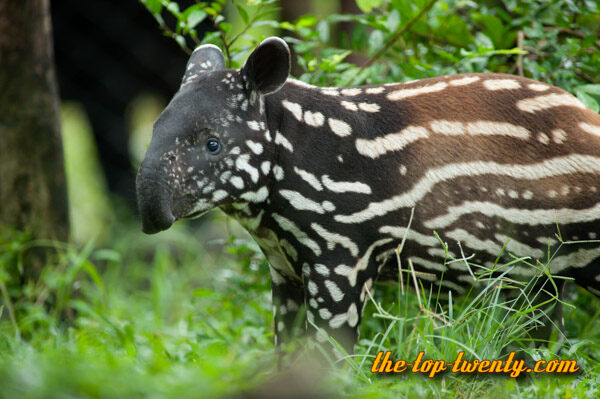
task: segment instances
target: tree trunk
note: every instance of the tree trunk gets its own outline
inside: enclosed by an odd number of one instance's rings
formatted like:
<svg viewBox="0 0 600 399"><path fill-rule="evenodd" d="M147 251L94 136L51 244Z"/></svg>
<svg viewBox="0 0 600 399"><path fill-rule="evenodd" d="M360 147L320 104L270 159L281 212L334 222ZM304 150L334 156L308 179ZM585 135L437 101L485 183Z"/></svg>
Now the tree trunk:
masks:
<svg viewBox="0 0 600 399"><path fill-rule="evenodd" d="M60 112L54 66L49 0L0 0L0 229L12 226L29 232L36 238L67 240L69 232L67 197L60 128ZM40 256L34 256L28 267L27 273L36 273L41 265Z"/></svg>

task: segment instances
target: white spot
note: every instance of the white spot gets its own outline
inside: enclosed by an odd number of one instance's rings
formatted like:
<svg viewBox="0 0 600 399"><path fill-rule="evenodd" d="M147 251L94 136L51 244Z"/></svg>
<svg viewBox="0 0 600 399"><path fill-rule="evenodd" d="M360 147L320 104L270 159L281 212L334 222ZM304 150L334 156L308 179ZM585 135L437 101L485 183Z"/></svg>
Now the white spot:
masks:
<svg viewBox="0 0 600 399"><path fill-rule="evenodd" d="M346 88L341 90L341 94L344 96L355 96L361 93L362 92L361 89L357 88Z"/></svg>
<svg viewBox="0 0 600 399"><path fill-rule="evenodd" d="M344 161L342 156L340 154L339 156L338 154L337 159L340 163L343 163Z"/></svg>
<svg viewBox="0 0 600 399"><path fill-rule="evenodd" d="M302 121L302 108L300 104L291 102L287 100L282 100L282 105L293 114L293 115L298 121Z"/></svg>
<svg viewBox="0 0 600 399"><path fill-rule="evenodd" d="M557 191L552 189L553 190L549 190L547 194L549 198L554 198L558 195Z"/></svg>
<svg viewBox="0 0 600 399"><path fill-rule="evenodd" d="M276 180L279 181L283 180L284 176L284 172L282 168L278 165L274 165L276 166L273 166L273 173Z"/></svg>
<svg viewBox="0 0 600 399"><path fill-rule="evenodd" d="M545 133L541 132L540 131L538 138L539 141L543 144L548 144L550 142L550 138Z"/></svg>
<svg viewBox="0 0 600 399"><path fill-rule="evenodd" d="M294 167L294 171L306 182L310 185L316 190L322 192L323 188L318 178L311 173L301 169Z"/></svg>
<svg viewBox="0 0 600 399"><path fill-rule="evenodd" d="M326 308L322 308L320 309L319 310L319 316L324 320L329 320L332 316L331 312L327 309Z"/></svg>
<svg viewBox="0 0 600 399"><path fill-rule="evenodd" d="M553 141L557 144L561 144L565 142L567 137L567 133L562 129L555 129L550 133L552 133Z"/></svg>
<svg viewBox="0 0 600 399"><path fill-rule="evenodd" d="M488 79L483 81L483 85L486 89L494 91L497 90L501 90L518 89L521 87L518 81L511 79Z"/></svg>
<svg viewBox="0 0 600 399"><path fill-rule="evenodd" d="M268 174L270 171L271 166L271 162L269 161L263 161L261 164L260 168L264 175L268 175Z"/></svg>
<svg viewBox="0 0 600 399"><path fill-rule="evenodd" d="M347 123L341 120L332 118L328 118L328 122L329 126L333 133L341 137L349 136L352 132L351 126Z"/></svg>
<svg viewBox="0 0 600 399"><path fill-rule="evenodd" d="M244 184L243 179L238 176L232 176L230 180L231 184L236 188L241 190L242 189L244 188Z"/></svg>
<svg viewBox="0 0 600 399"><path fill-rule="evenodd" d="M528 88L535 91L545 91L551 88L550 87L550 86L543 84L537 83L533 83L528 85Z"/></svg>
<svg viewBox="0 0 600 399"><path fill-rule="evenodd" d="M309 281L307 286L308 288L309 293L313 296L315 296L318 292L318 288L315 282L313 281Z"/></svg>
<svg viewBox="0 0 600 399"><path fill-rule="evenodd" d="M407 167L404 165L400 165L399 170L401 175L403 175L403 176L407 174Z"/></svg>
<svg viewBox="0 0 600 399"><path fill-rule="evenodd" d="M359 109L360 109L366 112L370 112L372 113L379 112L380 108L381 107L377 104L373 103L368 103L362 102L358 104Z"/></svg>
<svg viewBox="0 0 600 399"><path fill-rule="evenodd" d="M252 152L258 155L259 155L263 152L263 148L262 144L255 142L251 140L247 140L246 143L246 144L250 149Z"/></svg>
<svg viewBox="0 0 600 399"><path fill-rule="evenodd" d="M511 198L516 199L519 197L518 192L514 190L509 190L508 192L508 196Z"/></svg>
<svg viewBox="0 0 600 399"><path fill-rule="evenodd" d="M448 83L453 86L461 86L470 84L480 80L481 79L477 76L467 76L462 78L451 80Z"/></svg>
<svg viewBox="0 0 600 399"><path fill-rule="evenodd" d="M415 88L402 89L393 91L387 95L387 99L392 101L396 101L411 97L417 96L422 94L426 94L441 91L447 87L447 83L443 82L439 82L432 85L419 87Z"/></svg>
<svg viewBox="0 0 600 399"><path fill-rule="evenodd" d="M384 92L385 90L385 88L381 86L377 87L375 87L367 88L365 92L368 94L380 94Z"/></svg>
<svg viewBox="0 0 600 399"><path fill-rule="evenodd" d="M339 94L338 90L335 88L322 88L321 91L324 94L330 96L338 96Z"/></svg>
<svg viewBox="0 0 600 399"><path fill-rule="evenodd" d="M357 111L358 109L357 105L355 103L347 101L341 101L340 104L346 109L352 111Z"/></svg>
<svg viewBox="0 0 600 399"><path fill-rule="evenodd" d="M418 126L409 126L397 133L392 133L372 140L366 139L357 139L355 143L357 150L360 154L374 159L388 152L401 150L409 144L421 139L430 137L426 128Z"/></svg>
<svg viewBox="0 0 600 399"><path fill-rule="evenodd" d="M526 112L533 113L555 107L566 106L571 106L585 109L585 106L573 96L569 94L563 94L551 93L551 94L535 97L519 100L516 104L518 109Z"/></svg>
<svg viewBox="0 0 600 399"><path fill-rule="evenodd" d="M258 190L253 192L254 191L249 191L244 193L240 195L241 198L249 202L258 203L265 201L269 194L268 190L266 187L262 187Z"/></svg>
<svg viewBox="0 0 600 399"><path fill-rule="evenodd" d="M292 144L288 141L286 137L282 135L279 131L276 131L275 138L275 144L281 145L282 146L286 149L291 152L293 152L293 148Z"/></svg>
<svg viewBox="0 0 600 399"><path fill-rule="evenodd" d="M522 197L523 198L527 200L529 200L533 198L533 192L529 190L527 190L523 192Z"/></svg>
<svg viewBox="0 0 600 399"><path fill-rule="evenodd" d="M322 113L318 112L305 111L304 115L304 119L305 123L311 126L315 127L319 127L323 125L325 119Z"/></svg>

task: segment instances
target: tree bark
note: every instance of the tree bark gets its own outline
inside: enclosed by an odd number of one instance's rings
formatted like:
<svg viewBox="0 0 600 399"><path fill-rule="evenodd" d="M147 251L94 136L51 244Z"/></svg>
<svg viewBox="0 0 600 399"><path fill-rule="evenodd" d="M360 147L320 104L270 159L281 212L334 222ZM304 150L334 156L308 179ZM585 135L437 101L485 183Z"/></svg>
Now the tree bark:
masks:
<svg viewBox="0 0 600 399"><path fill-rule="evenodd" d="M54 67L49 0L0 0L0 229L12 226L29 232L36 238L67 240L69 232L68 207L60 127L59 99ZM33 268L39 268L39 262L34 262Z"/></svg>

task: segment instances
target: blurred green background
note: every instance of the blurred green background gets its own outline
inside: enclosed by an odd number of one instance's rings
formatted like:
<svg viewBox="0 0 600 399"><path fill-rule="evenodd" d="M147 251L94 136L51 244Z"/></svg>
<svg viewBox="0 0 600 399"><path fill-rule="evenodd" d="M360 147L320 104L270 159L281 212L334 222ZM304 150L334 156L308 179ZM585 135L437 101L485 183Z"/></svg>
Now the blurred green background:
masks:
<svg viewBox="0 0 600 399"><path fill-rule="evenodd" d="M160 0L100 1L53 1L54 36L61 97L62 131L71 220L71 241L65 244L31 237L30 233L7 228L0 231L0 398L222 397L510 397L597 397L600 380L600 304L573 286L567 293L566 326L569 339L563 344L554 333L554 342L538 351L529 348L526 311L518 310L512 324L500 323L507 304L499 297L483 299L474 293L444 301L384 286L368 306L357 352L334 365L336 370L323 373L302 361L294 362L287 372L279 375L274 344L268 267L257 246L239 226L216 210L196 221L176 223L170 230L154 236L142 235L135 207L133 177L152 135L152 124L177 88L189 51L199 44L212 43L226 50L228 65L237 69L257 43L271 34L283 37L294 49L293 76L317 86L341 86L395 82L466 72L497 72L519 74L565 88L598 113L600 97L600 1L539 1L319 0L306 1L262 0L201 2ZM368 371L377 350L393 350L396 358L412 359L420 349L433 359L453 359L460 349L478 358L500 357L508 347L515 347L522 359L574 358L583 369L577 376L529 375L515 380L501 376L444 374L431 380L419 375L378 377ZM24 256L32 247L53 249L39 278L22 280ZM427 312L439 314L448 322L440 326ZM104 26L96 18L105 15Z"/></svg>

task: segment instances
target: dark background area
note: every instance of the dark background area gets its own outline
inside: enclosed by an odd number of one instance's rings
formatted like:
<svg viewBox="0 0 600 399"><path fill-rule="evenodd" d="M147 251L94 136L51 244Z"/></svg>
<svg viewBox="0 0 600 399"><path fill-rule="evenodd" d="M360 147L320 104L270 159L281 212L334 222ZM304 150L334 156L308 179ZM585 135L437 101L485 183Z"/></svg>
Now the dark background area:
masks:
<svg viewBox="0 0 600 399"><path fill-rule="evenodd" d="M131 207L135 209L135 167L131 163L128 152L128 128L125 116L128 105L140 94L149 92L167 100L171 98L177 89L188 57L172 39L163 35L152 15L138 1L100 0L89 1L71 0L56 0L51 3L56 64L61 100L73 100L82 104L89 118L97 144L101 165L104 171L110 192L124 199Z"/></svg>

